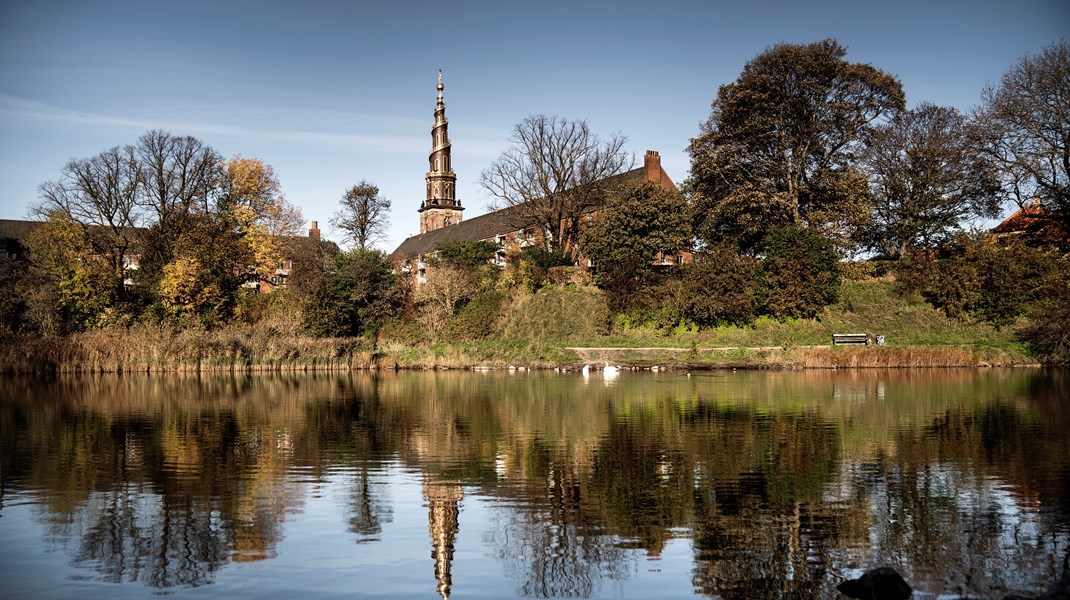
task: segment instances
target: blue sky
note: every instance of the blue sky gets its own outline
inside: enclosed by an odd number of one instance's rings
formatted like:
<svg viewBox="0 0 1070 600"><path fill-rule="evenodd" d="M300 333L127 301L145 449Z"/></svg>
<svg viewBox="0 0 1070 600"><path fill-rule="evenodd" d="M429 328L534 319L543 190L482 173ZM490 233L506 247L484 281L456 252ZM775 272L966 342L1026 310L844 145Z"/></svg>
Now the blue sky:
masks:
<svg viewBox="0 0 1070 600"><path fill-rule="evenodd" d="M484 213L489 199L478 185L479 173L507 147L512 126L538 112L588 120L598 134L622 133L639 160L646 148L660 151L666 171L678 182L688 175L688 140L696 134L720 85L736 80L745 62L772 44L836 38L848 48L848 60L872 64L901 78L910 105L926 100L966 111L979 102L980 92L1023 56L1070 35L1070 0L952 1L676 2L672 1L404 2L306 0L301 2L0 0L0 218L24 218L41 182L55 178L67 159L89 157L112 146L132 143L146 130L157 128L202 139L225 156L258 157L274 167L287 197L332 238L328 222L345 188L364 178L378 185L393 205L388 251L419 229L416 209L423 198L438 69L442 69L458 190L468 218Z"/></svg>

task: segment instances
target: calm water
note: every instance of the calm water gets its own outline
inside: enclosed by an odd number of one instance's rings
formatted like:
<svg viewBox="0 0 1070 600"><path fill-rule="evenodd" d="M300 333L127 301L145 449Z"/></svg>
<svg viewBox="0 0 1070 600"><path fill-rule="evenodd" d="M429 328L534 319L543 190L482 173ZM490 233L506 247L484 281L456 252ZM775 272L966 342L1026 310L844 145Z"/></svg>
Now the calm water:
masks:
<svg viewBox="0 0 1070 600"><path fill-rule="evenodd" d="M825 372L624 373L608 382L600 374L416 373L285 377L125 377L0 380L0 589L5 597L188 596L243 598L322 596L431 598L606 597L838 598L834 584L875 566L895 566L924 598L999 597L1006 593L1039 591L1064 572L1070 539L1070 372L1013 369Z"/></svg>

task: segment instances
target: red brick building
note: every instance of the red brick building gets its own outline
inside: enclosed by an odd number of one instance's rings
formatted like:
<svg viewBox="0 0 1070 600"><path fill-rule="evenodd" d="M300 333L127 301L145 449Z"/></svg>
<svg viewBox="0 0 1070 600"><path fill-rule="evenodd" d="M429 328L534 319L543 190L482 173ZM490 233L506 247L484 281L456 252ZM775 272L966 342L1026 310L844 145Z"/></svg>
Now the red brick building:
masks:
<svg viewBox="0 0 1070 600"><path fill-rule="evenodd" d="M413 274L418 282L422 282L426 267L425 260L440 244L467 241L487 241L500 246L494 263L504 265L506 256L523 248L541 242L542 233L532 226L525 226L515 207L491 212L463 221L463 207L456 197L456 175L452 170L450 158L451 146L447 131L448 126L443 99L443 86L440 73L437 87L438 93L432 137L432 149L429 155L429 170L426 176L426 198L420 205L420 233L404 240L388 258L403 272ZM673 190L678 189L661 166L660 155L655 151L647 151L642 166L599 182L599 186L608 189L625 189L629 186L644 181L651 181ZM682 257L668 256L655 257L658 263L671 264L691 259L685 252ZM599 207L593 206L588 209L587 223L591 221Z"/></svg>

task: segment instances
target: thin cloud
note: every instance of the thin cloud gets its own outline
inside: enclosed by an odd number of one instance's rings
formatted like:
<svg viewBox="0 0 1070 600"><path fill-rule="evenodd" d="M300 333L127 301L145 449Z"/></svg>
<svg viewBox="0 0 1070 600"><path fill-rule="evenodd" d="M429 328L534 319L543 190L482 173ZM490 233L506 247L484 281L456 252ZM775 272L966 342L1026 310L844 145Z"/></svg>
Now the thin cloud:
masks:
<svg viewBox="0 0 1070 600"><path fill-rule="evenodd" d="M181 120L124 118L79 111L0 93L0 119L13 122L32 123L50 122L89 127L125 128L139 132L151 129L166 129L177 133L222 136L231 138L269 140L296 144L322 146L326 145L386 152L405 152L422 151L428 145L423 136L386 135L351 133L335 133L311 130L223 125L218 123ZM366 122L379 123L393 118L379 118L369 119L365 117ZM284 119L283 115L276 112L269 120L276 121ZM355 116L349 115L344 121L360 122Z"/></svg>

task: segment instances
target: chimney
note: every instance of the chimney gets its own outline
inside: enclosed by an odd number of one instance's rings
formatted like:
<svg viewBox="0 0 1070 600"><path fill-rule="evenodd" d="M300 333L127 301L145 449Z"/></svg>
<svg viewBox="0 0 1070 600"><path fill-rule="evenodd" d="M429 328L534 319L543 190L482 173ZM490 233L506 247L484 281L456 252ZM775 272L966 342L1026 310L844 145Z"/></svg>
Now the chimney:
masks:
<svg viewBox="0 0 1070 600"><path fill-rule="evenodd" d="M311 223L311 228L309 229L308 236L311 239L320 240L320 231L318 227L318 221L314 220Z"/></svg>
<svg viewBox="0 0 1070 600"><path fill-rule="evenodd" d="M661 164L659 152L652 150L647 150L644 159L644 181L661 182Z"/></svg>

